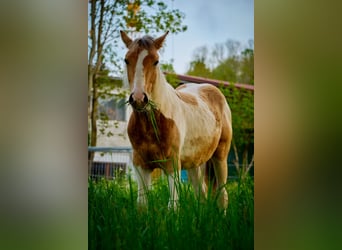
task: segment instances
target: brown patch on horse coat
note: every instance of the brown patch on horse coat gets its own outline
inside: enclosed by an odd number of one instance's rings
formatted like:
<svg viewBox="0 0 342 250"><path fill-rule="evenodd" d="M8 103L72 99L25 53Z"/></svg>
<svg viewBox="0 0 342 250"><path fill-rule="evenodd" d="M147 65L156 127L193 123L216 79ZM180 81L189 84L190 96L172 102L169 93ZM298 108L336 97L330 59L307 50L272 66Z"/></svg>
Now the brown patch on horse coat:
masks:
<svg viewBox="0 0 342 250"><path fill-rule="evenodd" d="M199 93L202 100L203 99L208 106L209 108L215 116L216 121L221 121L222 119L223 109L226 101L225 98L221 92L215 87L211 85L207 85L202 87L199 89Z"/></svg>
<svg viewBox="0 0 342 250"><path fill-rule="evenodd" d="M175 89L177 90L180 90L186 88L186 84L183 84L179 86Z"/></svg>
<svg viewBox="0 0 342 250"><path fill-rule="evenodd" d="M200 97L206 104L214 116L215 121L216 132L214 132L209 136L204 137L200 135L197 137L193 138L187 142L186 147L192 148L192 154L185 155L181 156L182 165L185 169L199 166L213 157L219 160L225 159L228 154L231 137L231 130L229 118L226 107L227 106L225 97L223 95L216 87L209 85L202 85L198 90Z"/></svg>
<svg viewBox="0 0 342 250"><path fill-rule="evenodd" d="M189 93L178 91L178 88L176 91L177 96L183 101L186 103L193 105L198 105L198 103L196 97Z"/></svg>
<svg viewBox="0 0 342 250"><path fill-rule="evenodd" d="M222 126L222 130L220 140L218 145L214 154L214 157L219 160L226 159L228 155L230 148L232 137L232 128L228 120L224 119L223 118Z"/></svg>
<svg viewBox="0 0 342 250"><path fill-rule="evenodd" d="M158 132L158 140L150 118L150 114L146 112L133 112L130 118L127 129L129 138L134 150L133 153L133 163L135 166L139 166L146 169L163 168L167 173L171 173L174 171L174 167L179 168L181 166L177 166L180 138L178 129L175 123L172 119L166 118L163 114L158 111L154 111L155 118Z"/></svg>
<svg viewBox="0 0 342 250"><path fill-rule="evenodd" d="M195 151L190 155L181 155L181 160L182 168L187 169L197 167L209 160L213 154L218 144L219 140L219 135L215 136L216 135L212 135L212 137L202 138L204 137L199 137L191 140L189 144L191 148L198 149Z"/></svg>
<svg viewBox="0 0 342 250"><path fill-rule="evenodd" d="M223 111L226 105L226 100L224 96L215 86L207 85L200 89L200 95L203 100L205 100L210 109L215 116L217 122L219 122L222 129L220 137L219 143L215 152L214 157L218 159L224 159L228 154L230 148L230 144L232 137L232 129L230 124L230 117Z"/></svg>
<svg viewBox="0 0 342 250"><path fill-rule="evenodd" d="M213 91L213 89L217 87L211 86L204 86L200 91L200 95L202 99L207 100L206 102L211 110L215 116L217 121L220 121L221 132L218 143L213 154L212 159L216 161L226 162L230 148L232 138L231 115L227 112L230 108L226 109L227 106L225 97L223 95L220 91Z"/></svg>

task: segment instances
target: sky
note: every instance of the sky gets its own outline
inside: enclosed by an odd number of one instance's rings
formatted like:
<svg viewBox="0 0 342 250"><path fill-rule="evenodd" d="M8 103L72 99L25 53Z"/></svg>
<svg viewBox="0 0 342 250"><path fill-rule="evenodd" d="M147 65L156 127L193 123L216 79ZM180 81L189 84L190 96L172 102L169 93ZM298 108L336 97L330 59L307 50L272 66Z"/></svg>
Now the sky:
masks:
<svg viewBox="0 0 342 250"><path fill-rule="evenodd" d="M243 45L247 46L250 39L254 40L254 0L195 0L191 1L177 0L169 0L165 3L170 7L173 6L174 9L178 9L185 14L184 24L188 26L187 31L177 34L169 34L165 44L165 49L161 56L161 61L170 61L173 57L173 65L176 73L183 74L187 71L190 63L193 58L193 54L195 49L205 45L210 48L217 43L223 43L230 39L238 41Z"/></svg>

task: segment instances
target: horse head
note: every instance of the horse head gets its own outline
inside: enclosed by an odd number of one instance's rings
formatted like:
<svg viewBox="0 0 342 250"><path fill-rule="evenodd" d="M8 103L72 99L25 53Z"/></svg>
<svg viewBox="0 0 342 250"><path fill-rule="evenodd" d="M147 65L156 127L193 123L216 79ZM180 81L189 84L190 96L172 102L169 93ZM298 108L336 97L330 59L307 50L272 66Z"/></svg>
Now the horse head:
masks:
<svg viewBox="0 0 342 250"><path fill-rule="evenodd" d="M131 93L129 97L129 102L135 110L143 110L148 103L152 93L156 80L159 67L158 65L159 59L158 51L162 46L168 32L161 36L155 39L150 36L144 36L133 41L124 31L120 31L121 37L128 50L125 56L126 72L124 73L128 75L124 76L128 81Z"/></svg>

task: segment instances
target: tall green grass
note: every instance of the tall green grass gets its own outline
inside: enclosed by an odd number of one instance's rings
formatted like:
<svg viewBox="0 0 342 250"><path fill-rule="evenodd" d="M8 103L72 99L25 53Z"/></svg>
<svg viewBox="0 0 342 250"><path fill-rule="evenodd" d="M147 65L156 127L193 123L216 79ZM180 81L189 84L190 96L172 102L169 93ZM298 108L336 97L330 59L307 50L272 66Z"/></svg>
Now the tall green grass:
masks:
<svg viewBox="0 0 342 250"><path fill-rule="evenodd" d="M123 179L112 181L103 180L96 182L89 180L88 183L89 249L200 249L253 249L254 221L254 182L249 178L239 181L229 182L227 188L229 195L229 205L226 215L217 207L215 195L211 195L204 201L200 201L195 196L191 186L187 183L182 183L177 186L179 194L179 205L177 209L168 209L169 192L167 182L164 178L154 183L152 189L148 194L148 207L140 207L137 203L137 185L130 179Z"/></svg>

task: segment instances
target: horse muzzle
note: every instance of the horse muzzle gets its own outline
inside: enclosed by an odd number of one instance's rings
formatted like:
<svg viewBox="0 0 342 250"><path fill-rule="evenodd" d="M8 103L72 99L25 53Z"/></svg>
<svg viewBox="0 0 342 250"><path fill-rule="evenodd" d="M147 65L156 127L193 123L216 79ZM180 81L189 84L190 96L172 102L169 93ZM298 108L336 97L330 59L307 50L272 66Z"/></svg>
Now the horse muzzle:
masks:
<svg viewBox="0 0 342 250"><path fill-rule="evenodd" d="M143 110L146 106L147 105L149 100L145 92L140 93L132 92L129 97L128 103L129 101L129 103L134 109L139 110Z"/></svg>

